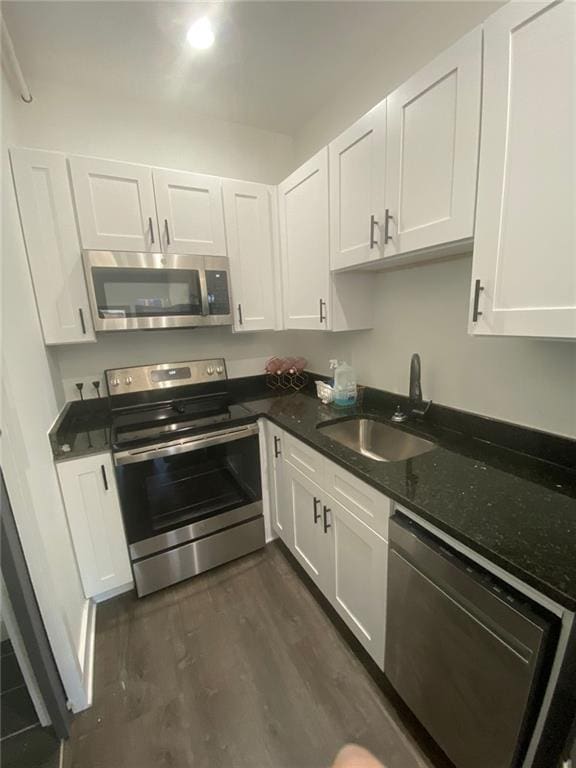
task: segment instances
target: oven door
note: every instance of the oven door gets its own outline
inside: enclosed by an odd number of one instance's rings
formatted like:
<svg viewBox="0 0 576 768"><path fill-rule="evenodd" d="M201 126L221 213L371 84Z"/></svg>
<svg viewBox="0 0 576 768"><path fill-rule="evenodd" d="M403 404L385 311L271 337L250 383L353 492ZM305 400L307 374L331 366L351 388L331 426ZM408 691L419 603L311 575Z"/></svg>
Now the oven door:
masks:
<svg viewBox="0 0 576 768"><path fill-rule="evenodd" d="M231 318L227 258L214 259L197 256L99 251L86 251L83 258L94 325L97 331L167 328L206 325L232 324Z"/></svg>
<svg viewBox="0 0 576 768"><path fill-rule="evenodd" d="M262 496L258 428L257 423L210 433L173 443L115 453L116 474L127 538L132 560L144 557L262 514Z"/></svg>

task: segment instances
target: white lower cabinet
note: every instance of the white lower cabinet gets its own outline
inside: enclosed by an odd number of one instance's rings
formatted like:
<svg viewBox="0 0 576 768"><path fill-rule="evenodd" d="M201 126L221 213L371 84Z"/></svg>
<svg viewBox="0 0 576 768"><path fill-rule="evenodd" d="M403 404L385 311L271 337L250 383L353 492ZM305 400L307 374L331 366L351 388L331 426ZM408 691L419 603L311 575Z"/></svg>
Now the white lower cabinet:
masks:
<svg viewBox="0 0 576 768"><path fill-rule="evenodd" d="M281 429L267 421L267 461L269 477L269 498L272 528L288 546L292 549L293 533L288 505L284 503L285 497L285 466L284 462L285 436Z"/></svg>
<svg viewBox="0 0 576 768"><path fill-rule="evenodd" d="M111 454L103 453L57 463L57 470L79 571L86 597L90 599L132 583L132 575Z"/></svg>
<svg viewBox="0 0 576 768"><path fill-rule="evenodd" d="M332 566L333 578L331 601L341 617L377 663L383 668L386 596L387 558L387 541L372 530L338 502L326 496L325 504L329 505L333 558Z"/></svg>
<svg viewBox="0 0 576 768"><path fill-rule="evenodd" d="M286 463L286 482L288 506L293 528L293 554L318 587L328 596L331 592L332 569L331 564L331 537L325 523L329 514L328 507L323 504L323 490L290 464Z"/></svg>
<svg viewBox="0 0 576 768"><path fill-rule="evenodd" d="M294 437L272 426L271 432L281 443L271 442L271 451L280 444L281 456L269 460L277 462L274 472L282 476L282 484L271 485L274 528L310 577L329 600L342 619L378 665L382 668L384 659L387 565L387 532L391 506L390 500Z"/></svg>

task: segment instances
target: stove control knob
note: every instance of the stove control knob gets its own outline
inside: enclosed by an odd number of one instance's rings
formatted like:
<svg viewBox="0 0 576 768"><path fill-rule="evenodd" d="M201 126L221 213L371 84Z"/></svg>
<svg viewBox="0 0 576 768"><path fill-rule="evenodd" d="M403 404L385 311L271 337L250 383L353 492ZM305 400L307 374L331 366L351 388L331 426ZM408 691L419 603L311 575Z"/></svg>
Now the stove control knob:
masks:
<svg viewBox="0 0 576 768"><path fill-rule="evenodd" d="M119 386L120 382L121 381L117 378L115 378L111 380L111 382L112 386L116 387Z"/></svg>
<svg viewBox="0 0 576 768"><path fill-rule="evenodd" d="M133 380L131 376L127 376L125 380L125 384L128 385L130 385L131 384Z"/></svg>
<svg viewBox="0 0 576 768"><path fill-rule="evenodd" d="M220 375L221 375L224 373L224 369L222 366L218 366L216 369L216 373Z"/></svg>
<svg viewBox="0 0 576 768"><path fill-rule="evenodd" d="M214 373L214 369L212 366L208 366L206 370L206 373L210 376L212 376Z"/></svg>

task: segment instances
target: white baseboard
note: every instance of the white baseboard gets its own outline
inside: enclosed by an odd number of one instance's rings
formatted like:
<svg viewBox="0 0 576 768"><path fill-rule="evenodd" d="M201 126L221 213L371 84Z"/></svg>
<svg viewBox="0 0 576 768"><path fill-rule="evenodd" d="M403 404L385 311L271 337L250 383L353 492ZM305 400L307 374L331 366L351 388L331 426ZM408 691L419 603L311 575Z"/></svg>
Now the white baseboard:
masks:
<svg viewBox="0 0 576 768"><path fill-rule="evenodd" d="M125 593L132 591L134 588L134 583L135 582L131 581L127 583L115 588L109 590L93 597L94 602L98 604L106 601Z"/></svg>
<svg viewBox="0 0 576 768"><path fill-rule="evenodd" d="M92 600L87 600L84 612L83 621L79 651L79 656L82 660L82 686L84 693L82 701L74 704L72 708L74 712L78 712L88 708L92 705L93 695L94 649L95 645L96 609L96 603Z"/></svg>

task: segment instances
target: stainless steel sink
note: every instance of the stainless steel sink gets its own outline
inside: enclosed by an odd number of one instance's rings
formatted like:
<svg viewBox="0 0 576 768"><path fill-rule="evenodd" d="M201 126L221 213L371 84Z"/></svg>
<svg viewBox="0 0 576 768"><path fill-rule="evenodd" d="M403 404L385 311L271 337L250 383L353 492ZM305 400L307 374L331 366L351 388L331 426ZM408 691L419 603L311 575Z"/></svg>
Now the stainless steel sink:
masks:
<svg viewBox="0 0 576 768"><path fill-rule="evenodd" d="M344 421L319 425L318 429L331 439L351 449L360 454L376 461L387 462L393 462L405 460L427 453L436 447L435 443L410 434L380 422L369 419L355 418Z"/></svg>

